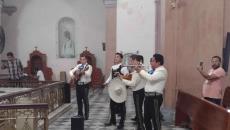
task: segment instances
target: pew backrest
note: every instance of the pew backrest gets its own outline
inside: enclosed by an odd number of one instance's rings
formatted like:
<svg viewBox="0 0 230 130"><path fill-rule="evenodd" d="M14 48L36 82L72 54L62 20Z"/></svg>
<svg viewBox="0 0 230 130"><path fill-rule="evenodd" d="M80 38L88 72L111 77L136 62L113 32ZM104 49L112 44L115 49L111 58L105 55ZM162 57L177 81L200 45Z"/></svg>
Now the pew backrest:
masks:
<svg viewBox="0 0 230 130"><path fill-rule="evenodd" d="M226 89L225 89L223 98L222 105L224 108L230 107L230 87L228 87L230 86L226 87Z"/></svg>
<svg viewBox="0 0 230 130"><path fill-rule="evenodd" d="M209 102L205 100L184 92L183 91L179 91L178 93L176 107L175 126L179 126L184 123L191 123L187 126L189 126L194 130L230 130L230 113L226 112L228 111L222 107Z"/></svg>

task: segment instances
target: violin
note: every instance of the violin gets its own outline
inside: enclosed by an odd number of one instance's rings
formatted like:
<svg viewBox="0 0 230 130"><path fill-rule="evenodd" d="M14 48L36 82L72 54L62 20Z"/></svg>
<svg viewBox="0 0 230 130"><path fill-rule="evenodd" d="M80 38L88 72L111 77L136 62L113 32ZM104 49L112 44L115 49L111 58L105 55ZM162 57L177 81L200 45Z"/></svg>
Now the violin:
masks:
<svg viewBox="0 0 230 130"><path fill-rule="evenodd" d="M132 74L129 74L122 76L122 78L128 80L132 80Z"/></svg>

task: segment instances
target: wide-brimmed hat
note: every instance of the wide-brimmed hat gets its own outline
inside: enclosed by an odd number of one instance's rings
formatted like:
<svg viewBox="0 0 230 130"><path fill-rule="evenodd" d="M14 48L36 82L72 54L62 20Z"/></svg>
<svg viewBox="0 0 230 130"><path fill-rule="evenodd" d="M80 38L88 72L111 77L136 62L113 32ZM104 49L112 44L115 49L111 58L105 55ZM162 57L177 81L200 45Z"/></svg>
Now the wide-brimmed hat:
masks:
<svg viewBox="0 0 230 130"><path fill-rule="evenodd" d="M127 91L126 86L119 78L116 78L112 79L108 85L108 89L109 95L112 100L117 103L121 103L125 101L126 101L127 97Z"/></svg>

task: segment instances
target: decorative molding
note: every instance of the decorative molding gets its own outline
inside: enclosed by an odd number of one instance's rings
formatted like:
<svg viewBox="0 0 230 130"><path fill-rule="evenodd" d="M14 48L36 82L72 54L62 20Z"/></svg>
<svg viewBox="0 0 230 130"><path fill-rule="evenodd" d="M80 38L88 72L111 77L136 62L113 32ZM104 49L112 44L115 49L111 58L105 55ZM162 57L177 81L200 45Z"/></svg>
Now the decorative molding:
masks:
<svg viewBox="0 0 230 130"><path fill-rule="evenodd" d="M2 8L2 12L8 14L10 16L15 12L17 11L17 8L14 6L3 6Z"/></svg>
<svg viewBox="0 0 230 130"><path fill-rule="evenodd" d="M117 5L117 0L102 0L104 1L104 5L107 7L117 6L115 5Z"/></svg>
<svg viewBox="0 0 230 130"><path fill-rule="evenodd" d="M5 14L11 15L18 10L17 9L15 6L13 6L5 5L4 2L4 0L0 0L0 8L2 13L7 13Z"/></svg>
<svg viewBox="0 0 230 130"><path fill-rule="evenodd" d="M169 3L172 9L175 9L177 6L177 0L169 0Z"/></svg>
<svg viewBox="0 0 230 130"><path fill-rule="evenodd" d="M0 0L0 8L2 8L4 3L4 1L2 0Z"/></svg>

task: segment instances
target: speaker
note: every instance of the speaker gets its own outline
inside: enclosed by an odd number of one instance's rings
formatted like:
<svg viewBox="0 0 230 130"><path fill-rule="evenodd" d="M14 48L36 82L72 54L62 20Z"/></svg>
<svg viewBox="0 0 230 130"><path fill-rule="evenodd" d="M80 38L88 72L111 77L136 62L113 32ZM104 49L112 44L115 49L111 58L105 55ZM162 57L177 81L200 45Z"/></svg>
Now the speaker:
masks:
<svg viewBox="0 0 230 130"><path fill-rule="evenodd" d="M71 119L71 130L84 130L84 117L83 116L75 115L77 116L73 116Z"/></svg>

